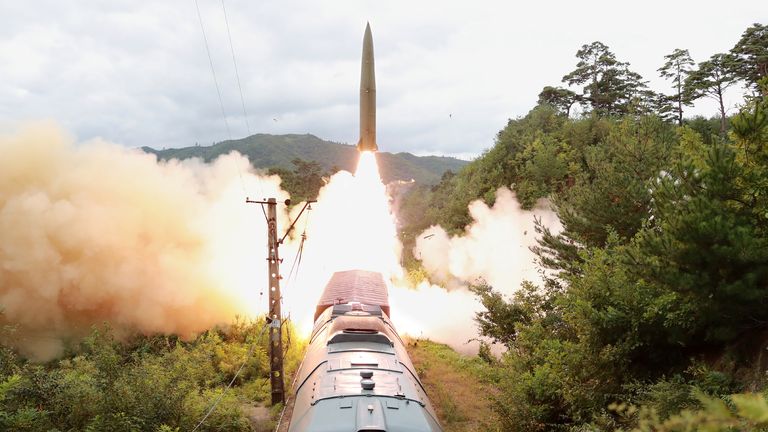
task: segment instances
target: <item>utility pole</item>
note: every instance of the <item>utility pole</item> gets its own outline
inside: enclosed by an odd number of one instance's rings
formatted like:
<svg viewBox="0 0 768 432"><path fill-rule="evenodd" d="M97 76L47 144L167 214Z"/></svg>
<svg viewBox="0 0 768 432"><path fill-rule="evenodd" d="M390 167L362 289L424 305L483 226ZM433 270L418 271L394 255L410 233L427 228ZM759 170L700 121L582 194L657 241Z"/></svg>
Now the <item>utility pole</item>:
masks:
<svg viewBox="0 0 768 432"><path fill-rule="evenodd" d="M280 260L279 255L279 242L277 232L276 205L276 199L270 198L267 202L267 227L268 231L267 248L269 297L269 313L267 318L269 323L270 359L271 371L270 376L272 405L285 402L283 371L282 324L280 281L281 277L279 269Z"/></svg>
<svg viewBox="0 0 768 432"><path fill-rule="evenodd" d="M266 214L267 224L267 244L268 284L269 296L268 313L266 319L269 327L270 380L272 405L285 402L285 396L283 370L282 318L280 282L281 277L279 268L282 261L279 254L279 247L283 242L295 225L298 219L309 206L314 200L307 201L301 211L281 239L277 234L277 202L275 198L270 198L265 201L256 201L246 198L246 203L254 203L267 206ZM290 206L290 200L285 200L285 205Z"/></svg>

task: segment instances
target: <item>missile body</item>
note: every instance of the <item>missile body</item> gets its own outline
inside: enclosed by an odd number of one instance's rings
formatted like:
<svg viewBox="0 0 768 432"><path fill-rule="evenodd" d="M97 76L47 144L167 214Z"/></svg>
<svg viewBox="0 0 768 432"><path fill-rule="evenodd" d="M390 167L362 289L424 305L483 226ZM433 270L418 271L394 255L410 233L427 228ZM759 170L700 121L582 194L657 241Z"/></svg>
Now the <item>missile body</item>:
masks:
<svg viewBox="0 0 768 432"><path fill-rule="evenodd" d="M375 73L373 43L370 25L367 24L364 37L362 57L360 91L360 137L357 147L359 151L377 151L378 147L376 143L376 96Z"/></svg>

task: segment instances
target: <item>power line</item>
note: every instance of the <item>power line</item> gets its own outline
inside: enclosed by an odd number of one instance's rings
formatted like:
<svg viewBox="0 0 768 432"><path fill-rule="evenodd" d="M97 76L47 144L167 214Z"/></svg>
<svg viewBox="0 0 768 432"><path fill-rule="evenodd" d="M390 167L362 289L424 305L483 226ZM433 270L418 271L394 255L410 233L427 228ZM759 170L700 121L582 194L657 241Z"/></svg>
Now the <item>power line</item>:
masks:
<svg viewBox="0 0 768 432"><path fill-rule="evenodd" d="M246 110L242 88L237 65L236 58L229 26L224 0L221 1L228 37L231 50L232 58L240 96L243 113L247 129L248 134L250 137L251 133L248 117Z"/></svg>
<svg viewBox="0 0 768 432"><path fill-rule="evenodd" d="M224 122L227 132L229 139L232 140L232 137L223 103L220 89L216 75L207 39L205 32L202 18L198 2L198 0L195 0L195 4L202 34L206 51L209 61L211 71L218 97Z"/></svg>
<svg viewBox="0 0 768 432"><path fill-rule="evenodd" d="M311 213L311 207L309 207L305 219L305 226L302 234L301 235L301 240L295 256L290 270L287 277L286 282L285 290L287 290L294 285L298 276L299 268L301 266L302 256L303 258L304 245L307 238L307 230L309 225L309 221Z"/></svg>
<svg viewBox="0 0 768 432"><path fill-rule="evenodd" d="M244 95L239 74L239 70L237 65L235 52L233 43L224 0L221 0L222 7L230 48L238 88L241 101L241 105L248 136L251 135L249 120L244 100ZM263 195L263 188L259 180L258 185L261 195ZM244 192L245 188L242 178L242 173L240 173L241 180L241 184L243 187Z"/></svg>

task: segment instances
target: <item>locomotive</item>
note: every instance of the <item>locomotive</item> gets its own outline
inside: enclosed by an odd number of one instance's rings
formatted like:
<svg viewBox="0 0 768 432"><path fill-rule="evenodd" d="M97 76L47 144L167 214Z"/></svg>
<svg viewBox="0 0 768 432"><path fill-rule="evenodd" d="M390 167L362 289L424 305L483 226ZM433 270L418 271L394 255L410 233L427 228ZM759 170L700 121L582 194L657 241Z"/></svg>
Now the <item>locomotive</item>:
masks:
<svg viewBox="0 0 768 432"><path fill-rule="evenodd" d="M304 359L296 375L293 387L292 412L287 420L289 432L442 432L434 410L410 360L404 344L390 320L387 287L380 273L357 270L334 273L324 290L316 308L314 326Z"/></svg>

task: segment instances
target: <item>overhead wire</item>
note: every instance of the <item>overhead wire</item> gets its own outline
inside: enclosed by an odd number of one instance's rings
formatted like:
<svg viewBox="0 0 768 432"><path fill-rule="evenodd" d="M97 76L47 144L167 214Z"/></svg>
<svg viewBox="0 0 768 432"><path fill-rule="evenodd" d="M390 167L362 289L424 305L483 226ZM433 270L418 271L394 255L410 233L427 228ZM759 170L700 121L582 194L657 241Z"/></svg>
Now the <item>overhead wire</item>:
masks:
<svg viewBox="0 0 768 432"><path fill-rule="evenodd" d="M301 240L288 275L286 279L286 285L285 289L287 290L296 280L302 260L304 248L304 245L307 239L307 231L309 226L311 211L312 210L311 205L307 208L307 212L305 222L304 229L301 235Z"/></svg>
<svg viewBox="0 0 768 432"><path fill-rule="evenodd" d="M311 205L307 211L303 233L301 235L301 240L286 280L284 291L290 289L296 281L301 264L303 255L304 245L307 238L306 232L309 225L309 219L311 212ZM288 342L283 354L285 355L290 347L291 341L289 329L287 333L288 338ZM285 322L290 322L290 311ZM281 305L283 305L282 295L280 299Z"/></svg>
<svg viewBox="0 0 768 432"><path fill-rule="evenodd" d="M194 0L205 47L209 62L211 72L214 82L228 138L233 139L231 131L224 106L220 88L213 63L207 36L205 32L204 26L198 0ZM221 0L222 8L234 67L246 128L249 136L251 135L251 131L244 99L241 82L239 75L233 43L224 0ZM241 169L238 166L238 173L240 184L244 194L248 196L249 194L247 190ZM260 181L257 183L261 195L263 195L263 187Z"/></svg>
<svg viewBox="0 0 768 432"><path fill-rule="evenodd" d="M224 0L221 0L222 9L226 28L235 75L238 89L240 97L244 120L248 136L250 137L252 132L250 126L248 113L247 113L241 81L239 74L239 69L237 63L229 22ZM257 184L261 195L264 195L263 187L260 180ZM242 172L240 175L242 183ZM243 187L244 191L245 187Z"/></svg>
<svg viewBox="0 0 768 432"><path fill-rule="evenodd" d="M232 140L232 136L223 102L221 91L215 71L214 65L198 1L195 0L195 5L212 76L216 89L222 116L229 139ZM238 87L245 124L249 137L251 133L238 67L224 0L221 0L222 7L235 74ZM200 421L191 432L198 430L201 426L214 411L226 393L232 386L253 354L256 344L252 344L248 351L245 359L238 369L236 373ZM309 224L309 212L308 212L300 245L288 276L287 286L296 280L301 264L307 228ZM243 192L247 195L245 184L243 178L242 171L238 166L238 172ZM268 325L266 323L261 329L257 341L261 339ZM267 225L269 222L264 205L260 204ZM291 347L291 336L289 331L286 351ZM262 183L258 182L259 189L263 195ZM281 421L284 414L284 410L281 414ZM281 296L280 303L284 302ZM290 313L287 320L290 321ZM263 295L263 290L259 295Z"/></svg>
<svg viewBox="0 0 768 432"><path fill-rule="evenodd" d="M201 13L200 10L198 0L194 0L202 34L206 51L209 61L210 68L216 89L224 123L229 138L231 141L232 136L225 111L220 89L216 75L214 66L207 38L205 31Z"/></svg>
<svg viewBox="0 0 768 432"><path fill-rule="evenodd" d="M300 264L303 251L304 243L306 239L306 235L302 233L301 237L301 241L298 248L295 256L290 270L286 281L286 285L285 290L292 285L292 276L295 280L295 274L294 270L296 269L298 263Z"/></svg>
<svg viewBox="0 0 768 432"><path fill-rule="evenodd" d="M236 58L231 35L230 28L229 24L224 0L221 0L222 8L224 16L230 48L237 82L240 95L241 103L245 122L249 137L251 134L247 111L246 110L242 88L237 65Z"/></svg>
<svg viewBox="0 0 768 432"><path fill-rule="evenodd" d="M304 247L307 237L306 233L309 225L309 221L311 213L311 206L309 206L307 210L304 229L301 235L301 240L288 275L286 282L285 290L287 290L295 284L301 264L303 255ZM287 343L284 349L283 354L284 358L291 346L291 332L289 328L286 332L287 338ZM283 320L285 324L290 323L290 310L287 319ZM280 301L283 306L283 299L281 295Z"/></svg>

